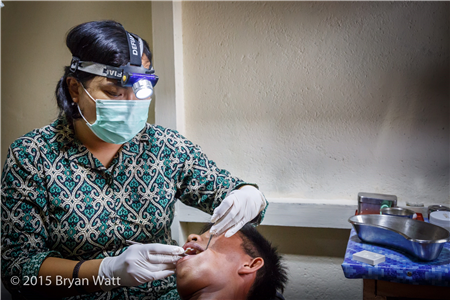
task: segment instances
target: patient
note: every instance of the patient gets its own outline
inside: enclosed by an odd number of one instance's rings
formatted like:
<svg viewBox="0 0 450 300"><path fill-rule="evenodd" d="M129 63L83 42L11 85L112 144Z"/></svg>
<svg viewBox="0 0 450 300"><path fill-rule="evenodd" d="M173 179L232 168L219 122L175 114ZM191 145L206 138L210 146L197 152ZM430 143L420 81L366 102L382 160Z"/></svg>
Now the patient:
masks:
<svg viewBox="0 0 450 300"><path fill-rule="evenodd" d="M209 230L212 224L205 227L201 235L191 234L183 248L188 249L187 253L193 254L182 258L177 262L176 271L178 292L182 300L205 299L237 299L260 300L264 299L271 300L276 299L277 290L282 292L287 281L286 270L282 264L275 248L251 225L247 224L236 234L228 238L223 235L213 237L206 251L205 251L210 235Z"/></svg>

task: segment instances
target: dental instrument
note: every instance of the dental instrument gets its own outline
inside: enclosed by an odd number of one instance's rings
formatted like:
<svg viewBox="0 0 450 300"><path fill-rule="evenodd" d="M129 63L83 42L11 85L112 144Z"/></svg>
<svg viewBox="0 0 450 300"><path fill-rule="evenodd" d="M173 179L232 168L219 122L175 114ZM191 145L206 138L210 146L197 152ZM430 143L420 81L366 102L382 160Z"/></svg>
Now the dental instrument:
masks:
<svg viewBox="0 0 450 300"><path fill-rule="evenodd" d="M207 244L206 248L203 250L206 251L207 250L213 236L213 234L210 234L210 237Z"/></svg>
<svg viewBox="0 0 450 300"><path fill-rule="evenodd" d="M129 240L126 240L126 243L130 245L139 244L143 244L141 243Z"/></svg>

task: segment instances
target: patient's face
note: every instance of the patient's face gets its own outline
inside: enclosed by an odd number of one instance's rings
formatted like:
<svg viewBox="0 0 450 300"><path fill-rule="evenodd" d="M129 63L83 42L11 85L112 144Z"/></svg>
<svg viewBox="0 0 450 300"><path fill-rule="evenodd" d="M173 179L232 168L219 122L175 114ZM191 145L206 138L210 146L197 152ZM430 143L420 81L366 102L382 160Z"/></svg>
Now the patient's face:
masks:
<svg viewBox="0 0 450 300"><path fill-rule="evenodd" d="M193 248L193 255L189 255L184 257L177 262L176 272L177 278L177 287L181 296L186 295L191 295L196 292L207 289L213 291L227 286L229 287L239 283L238 271L240 267L251 259L244 251L241 246L243 241L239 233L227 238L223 235L213 237L207 250L205 251L210 235L209 231L200 235L190 234L187 242L183 247L184 249Z"/></svg>

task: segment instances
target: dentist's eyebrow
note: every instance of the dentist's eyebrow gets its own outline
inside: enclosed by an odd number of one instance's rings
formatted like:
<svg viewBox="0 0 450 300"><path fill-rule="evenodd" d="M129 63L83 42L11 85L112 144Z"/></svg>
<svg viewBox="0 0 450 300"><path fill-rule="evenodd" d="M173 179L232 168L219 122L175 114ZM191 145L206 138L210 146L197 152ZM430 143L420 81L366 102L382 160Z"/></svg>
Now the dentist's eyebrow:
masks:
<svg viewBox="0 0 450 300"><path fill-rule="evenodd" d="M111 79L107 80L105 81L107 82L103 82L102 85L105 86L110 86L121 87L122 89L121 83L120 85L119 80Z"/></svg>

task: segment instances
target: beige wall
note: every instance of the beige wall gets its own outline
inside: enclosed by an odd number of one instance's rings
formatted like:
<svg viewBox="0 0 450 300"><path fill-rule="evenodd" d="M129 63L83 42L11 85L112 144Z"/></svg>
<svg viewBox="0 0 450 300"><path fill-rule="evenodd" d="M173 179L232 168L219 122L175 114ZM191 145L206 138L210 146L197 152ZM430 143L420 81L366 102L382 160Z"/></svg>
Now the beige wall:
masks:
<svg viewBox="0 0 450 300"><path fill-rule="evenodd" d="M183 4L183 29L186 136L202 146L211 159L247 181L256 182L270 199L284 199L295 201L356 200L358 191L397 194L400 202L449 203L449 2L189 2Z"/></svg>
<svg viewBox="0 0 450 300"><path fill-rule="evenodd" d="M56 118L58 113L54 92L57 82L63 74L63 67L70 63L71 55L65 44L65 36L72 27L85 21L112 19L122 23L127 30L138 34L152 45L151 2L106 1L92 2L88 1L78 2L51 1L47 2L19 2L3 1L5 7L1 8L1 55L2 60L1 121L2 136L1 141L1 163L5 160L8 147L15 139L35 128L41 127L50 123ZM154 101L152 101L149 116L149 122L154 123Z"/></svg>
<svg viewBox="0 0 450 300"><path fill-rule="evenodd" d="M356 206L358 191L396 194L403 205L407 201L423 203L427 206L436 203L450 204L449 179L449 82L449 26L450 2L293 2L182 2L185 135L203 148L210 158L223 168L248 181L257 183L270 201L296 202L352 203ZM362 281L345 279L341 266L350 230L259 226L260 230L279 247L289 268L289 282L285 295L287 299L362 299ZM348 215L339 215L320 205L324 220L333 218L348 219Z"/></svg>

